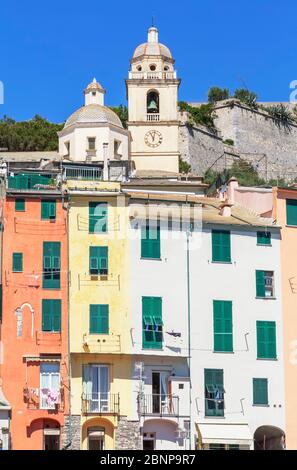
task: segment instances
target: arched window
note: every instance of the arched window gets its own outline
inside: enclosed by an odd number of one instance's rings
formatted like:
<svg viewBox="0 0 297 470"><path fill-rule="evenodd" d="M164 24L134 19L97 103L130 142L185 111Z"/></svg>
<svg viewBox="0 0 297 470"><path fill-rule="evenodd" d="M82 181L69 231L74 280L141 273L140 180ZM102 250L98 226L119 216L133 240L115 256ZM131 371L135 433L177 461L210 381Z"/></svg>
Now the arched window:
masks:
<svg viewBox="0 0 297 470"><path fill-rule="evenodd" d="M154 113L159 114L159 93L156 91L149 91L147 95L147 113L149 114Z"/></svg>

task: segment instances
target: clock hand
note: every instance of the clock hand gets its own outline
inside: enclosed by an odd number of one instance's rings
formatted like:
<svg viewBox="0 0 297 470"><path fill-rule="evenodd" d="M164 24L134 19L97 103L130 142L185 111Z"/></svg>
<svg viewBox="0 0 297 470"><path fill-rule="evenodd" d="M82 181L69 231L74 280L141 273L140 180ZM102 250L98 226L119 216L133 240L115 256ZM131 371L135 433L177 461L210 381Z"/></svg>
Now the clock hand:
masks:
<svg viewBox="0 0 297 470"><path fill-rule="evenodd" d="M156 132L157 131L153 131L152 134L152 140L154 143Z"/></svg>

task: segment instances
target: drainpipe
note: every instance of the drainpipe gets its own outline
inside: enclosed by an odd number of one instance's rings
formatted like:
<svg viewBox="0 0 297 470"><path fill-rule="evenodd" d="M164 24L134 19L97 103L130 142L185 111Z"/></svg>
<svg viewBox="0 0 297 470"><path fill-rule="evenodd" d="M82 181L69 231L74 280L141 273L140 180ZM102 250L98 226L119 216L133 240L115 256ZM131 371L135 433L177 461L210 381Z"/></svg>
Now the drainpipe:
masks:
<svg viewBox="0 0 297 470"><path fill-rule="evenodd" d="M108 143L103 143L103 158L104 162L103 167L103 179L104 181L108 181Z"/></svg>
<svg viewBox="0 0 297 470"><path fill-rule="evenodd" d="M188 328L188 362L189 384L189 409L190 413L189 434L189 450L193 449L192 448L192 389L191 366L191 300L190 293L191 295L190 288L190 259L189 240L191 233L191 219L190 221L190 225L186 232L187 242L187 255L186 253L187 261L187 306ZM186 199L186 205L188 202Z"/></svg>

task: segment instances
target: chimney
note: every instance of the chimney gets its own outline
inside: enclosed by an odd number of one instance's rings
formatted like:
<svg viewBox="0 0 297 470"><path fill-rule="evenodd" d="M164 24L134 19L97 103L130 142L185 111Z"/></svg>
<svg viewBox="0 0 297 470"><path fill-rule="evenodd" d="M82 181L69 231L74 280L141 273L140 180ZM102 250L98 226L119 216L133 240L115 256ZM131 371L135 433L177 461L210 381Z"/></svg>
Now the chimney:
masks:
<svg viewBox="0 0 297 470"><path fill-rule="evenodd" d="M231 177L228 182L227 197L228 200L230 204L234 204L236 202L235 199L235 192L238 187L239 186L238 181L235 177Z"/></svg>
<svg viewBox="0 0 297 470"><path fill-rule="evenodd" d="M108 181L109 177L108 172L108 143L103 143L103 179L104 181Z"/></svg>
<svg viewBox="0 0 297 470"><path fill-rule="evenodd" d="M230 217L231 215L231 208L233 204L231 204L227 199L227 201L222 203L220 206L219 215L223 217Z"/></svg>

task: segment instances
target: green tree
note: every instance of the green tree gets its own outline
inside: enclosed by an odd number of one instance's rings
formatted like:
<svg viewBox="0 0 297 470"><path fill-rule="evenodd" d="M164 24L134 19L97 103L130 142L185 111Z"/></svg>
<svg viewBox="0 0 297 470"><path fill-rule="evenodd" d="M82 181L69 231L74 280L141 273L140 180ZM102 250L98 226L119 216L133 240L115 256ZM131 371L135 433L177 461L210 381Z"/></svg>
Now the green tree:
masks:
<svg viewBox="0 0 297 470"><path fill-rule="evenodd" d="M209 103L207 104L201 104L200 106L194 107L183 101L179 102L179 107L180 111L187 111L189 114L189 124L191 125L196 124L205 126L210 128L214 128L213 111L213 105Z"/></svg>
<svg viewBox="0 0 297 470"><path fill-rule="evenodd" d="M7 151L54 151L58 150L58 139L57 132L63 128L63 124L58 124L52 123L38 115L35 115L33 119L26 121L22 121L18 122L6 116L0 120L0 147L9 149Z"/></svg>
<svg viewBox="0 0 297 470"><path fill-rule="evenodd" d="M213 104L219 101L225 100L229 98L229 90L226 88L222 88L215 86L213 87L211 87L208 92L208 102Z"/></svg>
<svg viewBox="0 0 297 470"><path fill-rule="evenodd" d="M182 173L186 173L186 174L190 172L191 170L191 165L189 164L185 161L179 156L179 172Z"/></svg>
<svg viewBox="0 0 297 470"><path fill-rule="evenodd" d="M255 108L257 107L257 97L256 93L252 92L245 88L238 88L240 89L236 89L234 93L234 98L238 99L239 100L243 103L250 107Z"/></svg>

